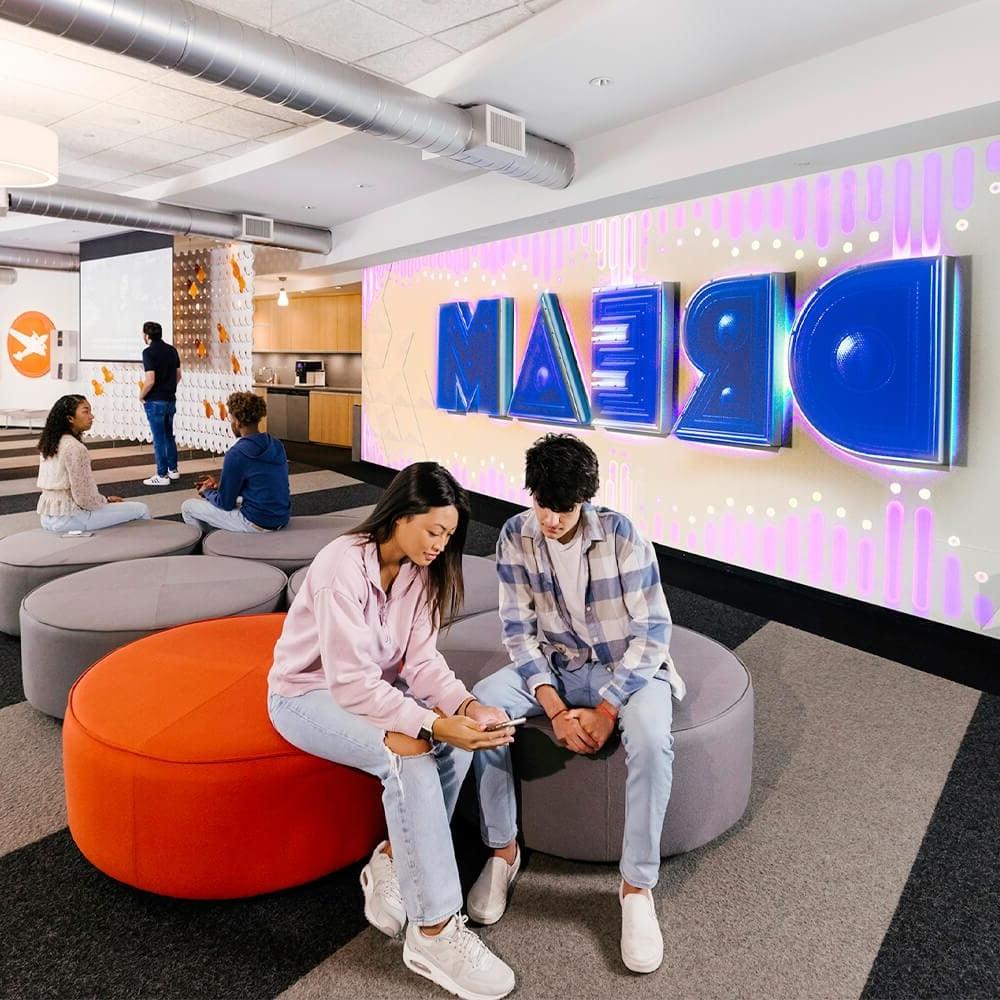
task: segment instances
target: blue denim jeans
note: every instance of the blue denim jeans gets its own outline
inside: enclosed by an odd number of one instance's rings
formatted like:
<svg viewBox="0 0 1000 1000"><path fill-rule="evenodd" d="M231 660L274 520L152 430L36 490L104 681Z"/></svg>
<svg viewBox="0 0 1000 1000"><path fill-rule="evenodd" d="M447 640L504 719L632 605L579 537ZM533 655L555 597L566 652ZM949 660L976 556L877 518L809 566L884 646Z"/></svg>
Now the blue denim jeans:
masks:
<svg viewBox="0 0 1000 1000"><path fill-rule="evenodd" d="M618 722L626 760L625 821L620 872L625 881L638 888L652 888L658 881L662 827L672 782L673 744L672 733L672 690L668 681L655 676L620 709ZM508 845L517 834L515 790L510 750L506 745L497 749L476 751L474 763L479 799L482 837L487 846L498 848ZM500 707L512 717L543 715L543 710L513 667L505 668L477 683L472 692L482 704ZM595 707L601 700L598 690L607 683L610 675L604 665L590 663L574 671L555 671L558 692L570 707Z"/></svg>
<svg viewBox="0 0 1000 1000"><path fill-rule="evenodd" d="M81 511L75 514L55 516L45 514L40 518L42 528L48 531L62 533L73 530L80 531L96 531L130 521L141 519L151 519L150 511L146 504L138 501L126 501L118 503L110 503L91 511Z"/></svg>
<svg viewBox="0 0 1000 1000"><path fill-rule="evenodd" d="M144 402L144 408L152 432L154 452L158 476L166 476L168 470L177 470L177 450L173 432L173 425L176 408L175 402L154 400Z"/></svg>
<svg viewBox="0 0 1000 1000"><path fill-rule="evenodd" d="M214 529L246 533L271 531L255 525L244 516L239 508L232 510L224 510L201 498L192 498L182 502L181 513L184 523L197 527L203 531Z"/></svg>
<svg viewBox="0 0 1000 1000"><path fill-rule="evenodd" d="M268 700L269 715L276 730L289 742L305 752L370 773L381 780L386 821L407 918L421 926L437 924L462 910L462 893L449 824L462 783L470 767L472 754L441 743L434 744L431 752L420 756L397 756L385 745L385 731L340 707L324 688L291 698L270 692Z"/></svg>

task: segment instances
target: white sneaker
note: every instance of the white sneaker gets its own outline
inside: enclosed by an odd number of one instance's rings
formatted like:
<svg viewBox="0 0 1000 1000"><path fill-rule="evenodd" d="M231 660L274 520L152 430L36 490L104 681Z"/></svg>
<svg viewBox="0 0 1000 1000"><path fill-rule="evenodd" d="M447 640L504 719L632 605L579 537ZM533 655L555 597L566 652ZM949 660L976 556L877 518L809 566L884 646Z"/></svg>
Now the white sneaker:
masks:
<svg viewBox="0 0 1000 1000"><path fill-rule="evenodd" d="M653 972L661 965L663 958L663 939L650 890L624 895L624 883L619 890L622 914L621 951L623 963L631 971L639 973Z"/></svg>
<svg viewBox="0 0 1000 1000"><path fill-rule="evenodd" d="M360 880L365 900L364 914L370 924L388 936L394 937L401 931L406 921L406 915L394 862L383 850L388 841L383 841L375 849L368 864L362 870Z"/></svg>
<svg viewBox="0 0 1000 1000"><path fill-rule="evenodd" d="M433 937L425 935L417 925L410 923L406 930L403 953L404 962L410 970L430 980L463 1000L499 1000L507 995L515 988L516 980L512 969L490 950L473 931L466 926L467 917L460 914L452 918L440 933Z"/></svg>
<svg viewBox="0 0 1000 1000"><path fill-rule="evenodd" d="M152 476L143 480L143 484L149 486L167 486L171 485L171 479L167 476L159 476L157 473Z"/></svg>
<svg viewBox="0 0 1000 1000"><path fill-rule="evenodd" d="M506 908L509 890L519 872L521 864L521 854L518 846L516 857L512 865L508 864L504 859L494 856L488 859L480 875L469 892L467 906L469 915L480 924L489 925L496 923L503 915Z"/></svg>
<svg viewBox="0 0 1000 1000"><path fill-rule="evenodd" d="M167 475L170 480L178 480L181 475L177 469L168 469Z"/></svg>

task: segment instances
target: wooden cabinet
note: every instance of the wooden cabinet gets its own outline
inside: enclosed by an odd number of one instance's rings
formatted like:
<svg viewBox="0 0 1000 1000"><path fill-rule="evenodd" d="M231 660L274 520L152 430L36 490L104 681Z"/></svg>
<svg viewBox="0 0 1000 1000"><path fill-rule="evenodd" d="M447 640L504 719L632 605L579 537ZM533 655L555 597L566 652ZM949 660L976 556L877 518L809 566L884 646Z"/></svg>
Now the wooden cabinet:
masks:
<svg viewBox="0 0 1000 1000"><path fill-rule="evenodd" d="M274 297L262 297L254 300L253 350L258 352L275 351L305 354L344 352L361 353L361 295L352 293L333 295L291 295L288 307L278 307Z"/></svg>
<svg viewBox="0 0 1000 1000"><path fill-rule="evenodd" d="M311 442L347 447L351 447L353 434L353 406L361 403L361 395L321 392L310 392L309 421L309 437Z"/></svg>

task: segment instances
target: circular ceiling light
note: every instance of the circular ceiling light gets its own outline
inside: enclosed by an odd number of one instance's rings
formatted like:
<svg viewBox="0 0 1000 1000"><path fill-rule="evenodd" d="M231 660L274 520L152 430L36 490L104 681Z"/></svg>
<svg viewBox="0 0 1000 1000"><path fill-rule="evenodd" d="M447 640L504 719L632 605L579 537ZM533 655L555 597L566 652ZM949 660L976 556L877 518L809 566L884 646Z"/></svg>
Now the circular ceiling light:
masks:
<svg viewBox="0 0 1000 1000"><path fill-rule="evenodd" d="M598 76L589 80L589 85L599 88L603 88L611 86L614 83L613 78L602 76Z"/></svg>
<svg viewBox="0 0 1000 1000"><path fill-rule="evenodd" d="M54 185L58 179L58 138L55 132L41 125L6 116L0 116L0 187L40 187Z"/></svg>

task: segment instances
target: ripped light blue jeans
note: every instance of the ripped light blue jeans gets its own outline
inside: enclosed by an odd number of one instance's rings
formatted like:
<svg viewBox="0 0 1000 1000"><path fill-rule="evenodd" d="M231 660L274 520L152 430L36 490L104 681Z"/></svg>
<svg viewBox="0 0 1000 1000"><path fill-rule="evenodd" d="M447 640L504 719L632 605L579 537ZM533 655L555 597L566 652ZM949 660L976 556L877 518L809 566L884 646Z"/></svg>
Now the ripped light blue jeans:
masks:
<svg viewBox="0 0 1000 1000"><path fill-rule="evenodd" d="M385 744L385 731L340 707L325 689L290 698L271 692L267 703L272 724L289 743L308 753L373 774L381 781L387 828L408 920L424 926L438 923L463 910L462 892L450 829L451 820L461 786L472 762L472 754L438 742L430 753L417 756L397 756Z"/></svg>

